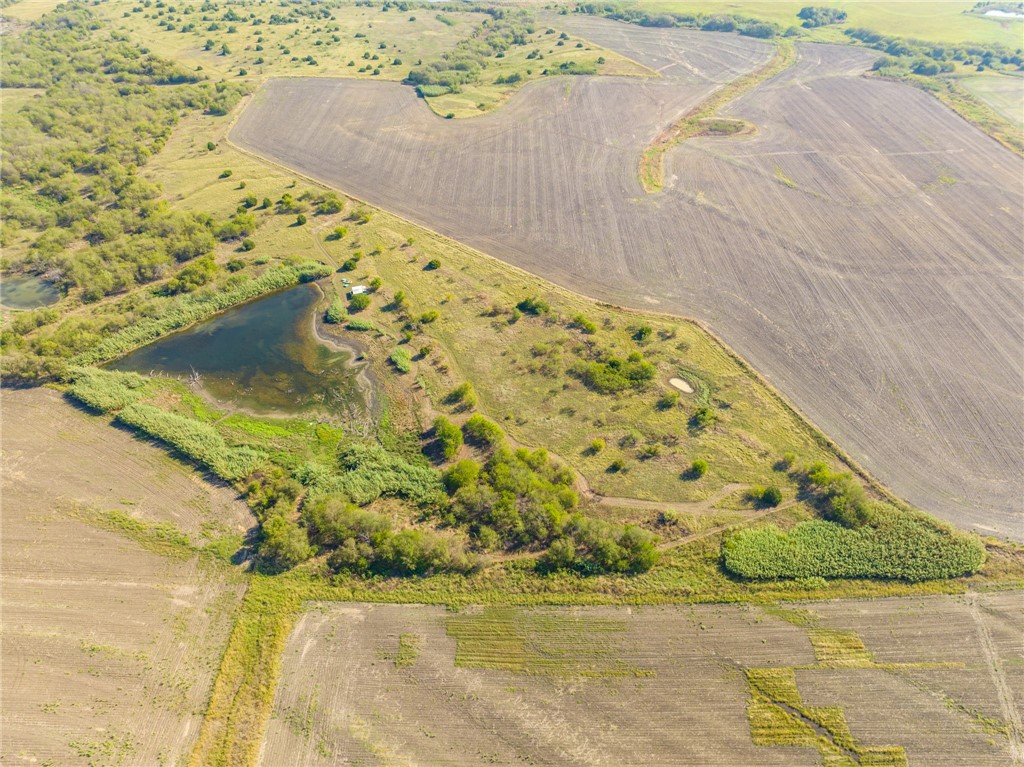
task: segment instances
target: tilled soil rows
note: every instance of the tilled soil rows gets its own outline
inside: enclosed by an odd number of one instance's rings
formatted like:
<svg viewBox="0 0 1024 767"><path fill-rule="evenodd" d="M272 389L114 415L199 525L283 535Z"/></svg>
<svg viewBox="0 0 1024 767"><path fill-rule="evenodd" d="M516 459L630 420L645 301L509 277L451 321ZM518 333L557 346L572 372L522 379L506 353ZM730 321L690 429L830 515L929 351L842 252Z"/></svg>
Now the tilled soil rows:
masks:
<svg viewBox="0 0 1024 767"><path fill-rule="evenodd" d="M197 734L208 695L243 587L194 558L169 558L149 551L114 531L99 529L76 516L75 509L117 510L148 523L172 523L197 536L205 523L238 530L254 523L246 508L228 489L212 487L193 471L168 457L163 449L145 444L68 404L53 390L4 391L2 412L3 518L0 575L3 585L2 710L0 760L3 765L171 765L183 763Z"/></svg>
<svg viewBox="0 0 1024 767"><path fill-rule="evenodd" d="M977 614L965 599L943 597L816 604L788 614L789 622L755 608L704 605L673 608L473 608L455 614L438 607L399 605L315 604L301 618L288 644L274 710L262 747L260 765L398 764L675 765L821 765L814 747L754 744L747 715L752 696L745 677L750 668L795 674L796 690L804 704L846 723L859 748L900 747L910 767L1012 764L1006 712L991 674L990 656L982 649L977 622L994 631L1004 624L1020 626L1024 616L1020 594L981 596ZM1016 668L1024 657L1020 647L1004 644L994 653L1000 667ZM828 641L839 635L861 649L827 652Z"/></svg>

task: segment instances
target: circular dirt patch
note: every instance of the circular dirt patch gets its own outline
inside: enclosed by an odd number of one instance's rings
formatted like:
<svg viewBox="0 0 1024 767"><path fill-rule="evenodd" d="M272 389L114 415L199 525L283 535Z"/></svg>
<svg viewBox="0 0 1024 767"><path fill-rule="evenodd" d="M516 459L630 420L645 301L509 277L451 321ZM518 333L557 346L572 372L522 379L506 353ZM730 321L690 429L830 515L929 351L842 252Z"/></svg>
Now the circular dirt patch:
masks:
<svg viewBox="0 0 1024 767"><path fill-rule="evenodd" d="M669 381L670 385L679 390L687 394L692 394L694 390L688 382L680 378L671 378Z"/></svg>

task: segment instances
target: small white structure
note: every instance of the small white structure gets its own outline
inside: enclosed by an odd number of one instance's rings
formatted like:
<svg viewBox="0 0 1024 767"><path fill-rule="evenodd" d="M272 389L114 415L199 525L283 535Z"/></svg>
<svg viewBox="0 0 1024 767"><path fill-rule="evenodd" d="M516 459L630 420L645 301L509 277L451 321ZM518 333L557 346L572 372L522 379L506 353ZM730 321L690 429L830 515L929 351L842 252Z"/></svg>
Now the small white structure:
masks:
<svg viewBox="0 0 1024 767"><path fill-rule="evenodd" d="M352 286L352 287L349 293L350 297L361 294L368 293L370 288L360 285Z"/></svg>

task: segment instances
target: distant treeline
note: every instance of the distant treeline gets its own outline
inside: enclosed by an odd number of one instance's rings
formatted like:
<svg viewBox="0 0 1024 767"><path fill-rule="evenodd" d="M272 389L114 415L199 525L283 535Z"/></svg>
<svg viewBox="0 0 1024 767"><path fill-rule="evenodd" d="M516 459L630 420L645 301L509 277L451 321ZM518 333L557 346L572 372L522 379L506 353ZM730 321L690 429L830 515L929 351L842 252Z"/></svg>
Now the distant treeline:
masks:
<svg viewBox="0 0 1024 767"><path fill-rule="evenodd" d="M969 44L957 45L944 45L907 38L882 35L864 28L852 28L844 30L845 35L867 46L883 52L887 55L876 62L875 69L902 67L918 75L931 76L954 70L956 62L966 65L977 65L979 70L1008 68L1021 69L1024 60L1021 49L1012 50L996 44L984 45Z"/></svg>
<svg viewBox="0 0 1024 767"><path fill-rule="evenodd" d="M783 34L784 30L777 24L732 14L712 14L653 13L629 6L623 6L613 3L580 3L575 6L576 13L601 16L649 27L676 27L726 32L734 32L755 38L770 39Z"/></svg>
<svg viewBox="0 0 1024 767"><path fill-rule="evenodd" d="M946 45L907 38L883 35L865 28L844 29L844 35L864 45L884 52L888 55L876 64L875 69L898 67L919 75L932 76L954 70L954 61L985 69L1022 68L1022 49L1013 50L997 44L976 44ZM580 3L575 6L576 13L600 16L648 27L674 27L726 32L733 32L766 40L781 35L792 36L799 34L798 27L783 28L776 24L731 14L711 14L655 13L613 3ZM845 12L823 7L807 6L797 14L805 28L842 23L846 18Z"/></svg>

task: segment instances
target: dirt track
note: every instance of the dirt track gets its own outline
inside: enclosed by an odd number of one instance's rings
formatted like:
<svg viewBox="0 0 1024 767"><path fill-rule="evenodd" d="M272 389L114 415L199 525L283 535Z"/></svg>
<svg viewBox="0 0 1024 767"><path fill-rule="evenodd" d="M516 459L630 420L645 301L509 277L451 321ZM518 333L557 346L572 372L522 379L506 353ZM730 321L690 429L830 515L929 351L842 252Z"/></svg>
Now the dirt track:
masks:
<svg viewBox="0 0 1024 767"><path fill-rule="evenodd" d="M552 79L528 86L503 109L486 117L464 122L439 120L405 87L395 84L296 79L271 81L250 105L231 135L236 143L564 285L611 301L698 317L707 322L869 470L914 504L966 527L1023 538L1020 499L1024 493L1022 228L1022 161L925 94L901 85L860 78L875 56L870 52L831 46L800 46L798 65L733 104L727 112L759 125L755 138L690 140L668 154L666 192L647 197L635 177L640 152L655 134L717 86L768 59L769 47L743 38L675 30L650 30L591 18L562 17L563 27L660 70L663 79L644 82L622 78Z"/></svg>

